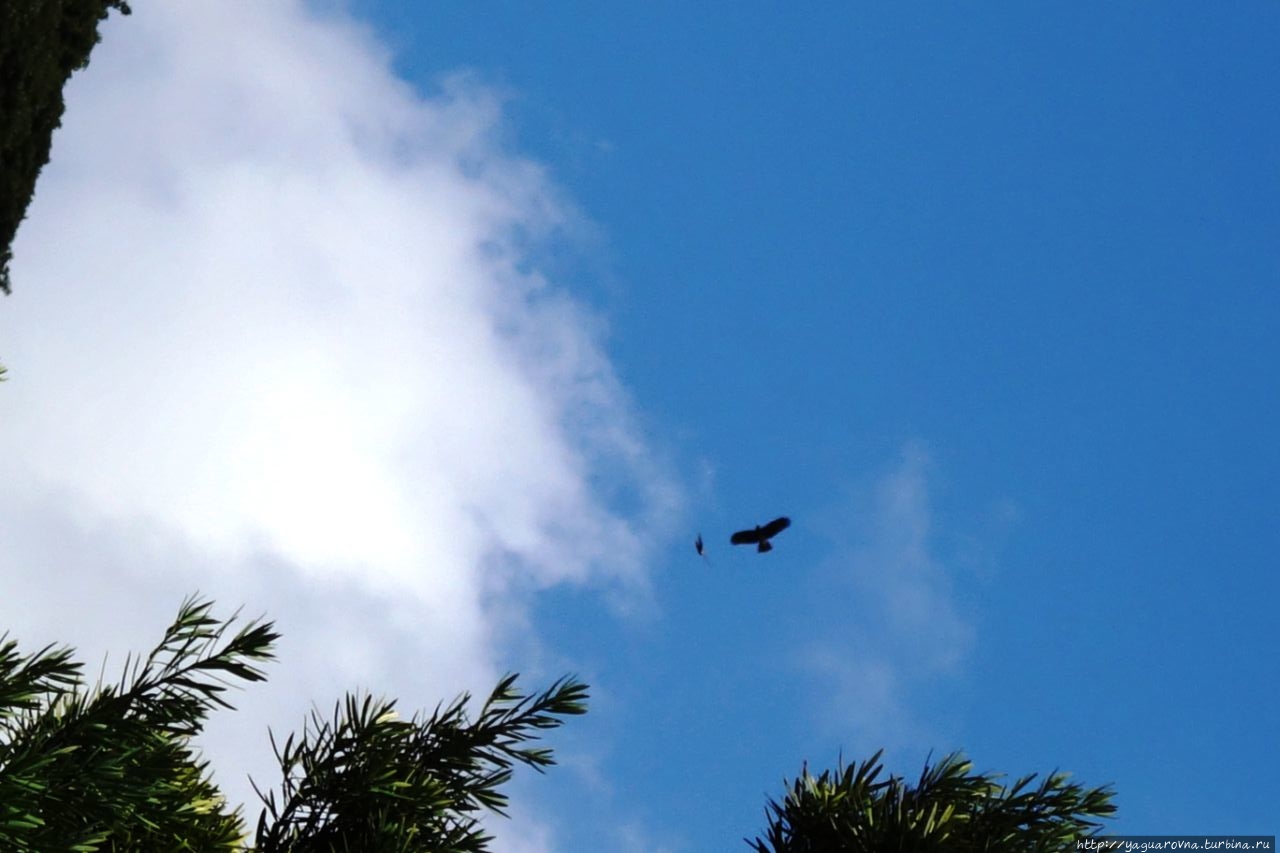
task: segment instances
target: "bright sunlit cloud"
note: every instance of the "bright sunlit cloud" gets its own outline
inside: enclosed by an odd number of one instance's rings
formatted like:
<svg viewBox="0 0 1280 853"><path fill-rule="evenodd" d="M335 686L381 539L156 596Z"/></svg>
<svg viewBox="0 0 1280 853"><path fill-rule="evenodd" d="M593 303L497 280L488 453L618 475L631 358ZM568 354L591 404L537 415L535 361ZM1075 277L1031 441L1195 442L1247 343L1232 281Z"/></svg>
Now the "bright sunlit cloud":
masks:
<svg viewBox="0 0 1280 853"><path fill-rule="evenodd" d="M15 249L14 290L1 319L8 382L0 422L8 518L26 521L6 533L0 568L20 592L0 603L6 625L27 642L70 641L94 655L116 642L140 647L154 642L184 593L199 587L227 605L279 619L286 638L270 686L246 693L240 718L209 745L216 758L265 752L265 724L296 726L312 699L323 706L339 690L360 685L403 695L408 708L485 686L507 628L494 614L512 612L529 590L563 582L592 583L644 597L643 542L636 532L677 499L642 438L599 340L599 325L530 254L551 241L571 241L578 217L540 168L501 147L502 99L473 78L452 77L426 98L392 76L384 50L349 20L315 17L298 3L138 2L133 16L110 23L91 67L68 87L68 112ZM43 577L23 560L59 565Z"/></svg>

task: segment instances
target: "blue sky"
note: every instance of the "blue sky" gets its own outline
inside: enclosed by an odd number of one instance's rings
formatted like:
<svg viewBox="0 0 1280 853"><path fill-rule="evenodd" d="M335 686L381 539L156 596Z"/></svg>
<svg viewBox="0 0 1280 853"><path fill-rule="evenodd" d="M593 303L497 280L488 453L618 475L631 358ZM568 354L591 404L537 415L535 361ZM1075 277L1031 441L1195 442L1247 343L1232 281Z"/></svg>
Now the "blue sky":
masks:
<svg viewBox="0 0 1280 853"><path fill-rule="evenodd" d="M540 156L607 235L614 287L581 284L610 318L609 349L656 432L697 482L688 521L720 545L708 570L678 546L657 570L662 617L641 633L583 613L591 604L575 598L539 608L546 627L568 647L590 646L623 705L627 738L612 752L623 800L645 802L645 817L706 849L758 823L759 794L799 764L865 755L892 736L891 767L915 770L922 750L966 748L979 765L1015 773L1064 767L1088 782L1116 782L1125 832L1263 831L1273 827L1277 645L1271 626L1277 589L1280 264L1280 163L1276 156L1279 16L1263 3L1206 12L1193 6L887 6L781 10L771 4L580 6L548 16L514 3L482 16L456 2L421 10L379 3L358 6L397 46L401 71L424 86L438 70L462 66L512 89L518 143ZM860 633L890 620L836 581L849 544L867 538L867 483L901 468L904 446L919 454L926 549L969 643L953 672L915 674L912 654L889 655L909 685L901 708L919 734L857 726L858 708L824 708L823 687L790 660L808 637L856 660ZM797 522L768 558L727 553L725 531L785 511Z"/></svg>
<svg viewBox="0 0 1280 853"><path fill-rule="evenodd" d="M911 776L927 756L962 748L980 768L1017 774L1065 769L1087 784L1114 783L1125 834L1276 832L1277 556L1280 551L1280 154L1280 13L1270 4L900 6L782 9L770 4L561 4L553 16L528 4L353 2L340 14L286 3L236 19L203 3L179 12L139 2L134 17L113 23L75 97L20 241L0 352L12 375L6 447L40 445L5 471L26 489L5 499L10 516L29 520L3 571L59 555L124 587L161 575L125 566L139 550L173 569L154 595L154 632L193 581L318 643L352 600L347 673L425 707L506 668L544 679L575 670L594 686L592 712L551 737L565 765L519 784L510 850L723 850L762 830L764 800L800 769L862 758L884 745L889 769ZM165 157L127 161L102 207L113 217L137 194L136 244L158 229L183 228L138 259L67 269L64 232L101 233L107 215L88 203L112 145L136 145L148 104L200 91L157 135ZM128 468L137 425L112 439L43 422L29 412L71 412L107 384L99 418L167 423L151 474ZM153 326L156 299L87 298L93 274L172 278L198 266L182 247L211 270L246 252L245 264L196 281ZM295 486L327 453L345 522L313 527L298 506L322 492ZM784 513L795 522L766 556L728 548L729 532ZM290 689L324 705L329 673L300 663ZM297 451L292 411L337 425ZM392 645L415 643L431 677L415 683ZM34 643L48 624L5 607L2 614ZM431 312L412 297L416 271L429 269ZM709 566L691 548L699 531L709 541ZM454 520L455 537L415 518ZM247 412L253 443L232 442ZM105 236L80 252L118 252Z"/></svg>

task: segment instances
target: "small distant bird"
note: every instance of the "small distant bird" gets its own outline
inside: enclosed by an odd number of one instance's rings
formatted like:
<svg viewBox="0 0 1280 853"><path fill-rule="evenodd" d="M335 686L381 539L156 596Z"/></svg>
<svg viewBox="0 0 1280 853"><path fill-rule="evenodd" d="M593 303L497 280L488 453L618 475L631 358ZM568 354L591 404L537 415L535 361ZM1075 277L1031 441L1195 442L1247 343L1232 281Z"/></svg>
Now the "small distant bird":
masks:
<svg viewBox="0 0 1280 853"><path fill-rule="evenodd" d="M710 560L705 553L703 540L700 532L695 539L695 547L697 554L701 557L710 565Z"/></svg>
<svg viewBox="0 0 1280 853"><path fill-rule="evenodd" d="M735 532L731 537L731 544L756 544L758 553L769 552L773 547L769 540L790 526L791 522L788 517L779 517L762 526L757 525L754 529Z"/></svg>

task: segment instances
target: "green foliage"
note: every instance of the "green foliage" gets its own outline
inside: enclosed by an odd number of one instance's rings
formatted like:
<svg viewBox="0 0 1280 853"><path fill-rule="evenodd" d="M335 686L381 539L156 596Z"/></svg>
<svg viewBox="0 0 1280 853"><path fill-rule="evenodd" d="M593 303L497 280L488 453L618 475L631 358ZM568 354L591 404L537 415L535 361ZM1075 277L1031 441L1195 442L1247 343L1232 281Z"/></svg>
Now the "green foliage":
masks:
<svg viewBox="0 0 1280 853"><path fill-rule="evenodd" d="M349 696L330 721L314 714L299 739L291 737L275 750L285 776L279 802L274 793L260 794L266 806L256 831L258 849L273 853L313 851L436 851L454 853L486 850L489 839L477 823L477 813L483 808L502 814L508 800L498 789L508 781L516 762L541 770L554 763L550 750L525 745L542 731L560 726L564 716L584 714L587 687L566 677L536 696L522 696L515 688L516 675L508 675L497 685L473 722L465 709L471 698L466 693L446 708L439 707L427 718L400 719L392 702Z"/></svg>
<svg viewBox="0 0 1280 853"><path fill-rule="evenodd" d="M301 734L274 745L284 774L280 793L261 794L264 804L252 848L239 809L230 810L191 744L211 710L231 707L224 696L230 681L255 682L265 678L258 664L271 658L277 635L271 623L250 623L228 637L230 624L211 617L211 604L194 598L186 600L156 649L146 657L128 661L119 683L86 690L70 650L49 647L23 657L15 641L0 636L0 850L18 853L53 851L326 851L486 851L490 840L477 824L481 809L502 813L508 801L501 789L518 763L542 770L554 763L550 750L531 743L570 716L585 713L586 686L571 678L560 679L542 693L524 696L516 688L516 675L504 676L472 721L466 694L430 715L401 721L392 702L348 695L329 721L314 713Z"/></svg>
<svg viewBox="0 0 1280 853"><path fill-rule="evenodd" d="M244 836L243 822L211 783L206 762L199 760L190 742L214 707L230 707L223 696L229 677L252 682L265 678L255 663L269 659L277 635L270 624L251 623L226 639L229 622L223 623L209 616L211 604L188 598L157 648L148 657L128 662L119 683L85 691L79 665L68 650L49 647L23 657L12 640L0 639L0 848L7 851L200 850L238 849Z"/></svg>
<svg viewBox="0 0 1280 853"><path fill-rule="evenodd" d="M1023 851L1039 853L1074 850L1076 839L1095 832L1102 819L1115 813L1110 788L1087 789L1067 782L1066 774L1053 772L1032 788L1036 775L1024 777L1006 789L995 775L971 773L973 764L958 754L949 755L930 768L928 762L914 787L899 777L880 778L883 769L879 751L867 761L814 776L803 770L781 803L771 799L765 811L769 826L764 838L748 842L757 853L861 852L899 850L969 853L973 851Z"/></svg>
<svg viewBox="0 0 1280 853"><path fill-rule="evenodd" d="M5 0L0 5L0 95L0 290L8 294L10 287L8 265L12 257L11 244L33 194L39 172L48 161L53 131L59 126L64 108L62 89L72 73L88 64L90 53L99 40L98 26L113 7L126 15L131 11L124 0Z"/></svg>

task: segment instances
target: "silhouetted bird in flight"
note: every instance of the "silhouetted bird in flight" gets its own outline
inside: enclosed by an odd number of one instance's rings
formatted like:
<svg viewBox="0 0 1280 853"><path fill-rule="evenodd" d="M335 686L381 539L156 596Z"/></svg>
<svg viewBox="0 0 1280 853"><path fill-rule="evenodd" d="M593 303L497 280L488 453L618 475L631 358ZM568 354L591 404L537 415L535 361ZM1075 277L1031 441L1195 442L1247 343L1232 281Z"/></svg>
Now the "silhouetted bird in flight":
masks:
<svg viewBox="0 0 1280 853"><path fill-rule="evenodd" d="M762 526L757 525L754 529L739 531L731 535L731 544L737 545L742 544L756 544L758 552L763 553L772 550L772 546L769 540L790 526L791 522L788 517L779 517Z"/></svg>
<svg viewBox="0 0 1280 853"><path fill-rule="evenodd" d="M710 565L710 561L704 551L704 543L700 532L695 539L695 547L697 554L703 558Z"/></svg>

